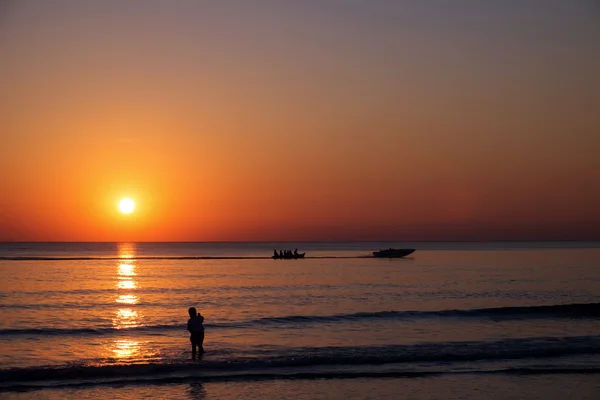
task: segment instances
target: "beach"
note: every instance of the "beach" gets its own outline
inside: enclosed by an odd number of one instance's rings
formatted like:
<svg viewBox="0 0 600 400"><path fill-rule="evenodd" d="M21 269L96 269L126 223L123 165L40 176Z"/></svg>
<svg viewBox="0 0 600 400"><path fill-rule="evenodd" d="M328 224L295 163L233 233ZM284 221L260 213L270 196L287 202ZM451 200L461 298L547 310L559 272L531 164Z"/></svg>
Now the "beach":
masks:
<svg viewBox="0 0 600 400"><path fill-rule="evenodd" d="M0 311L0 397L10 399L43 398L90 398L257 399L261 398L332 399L404 398L417 399L529 399L596 398L600 390L600 244L591 242L420 242L304 243L0 243ZM205 318L205 355L193 360L186 324L188 307L195 306ZM416 249L415 253L401 259L374 259L371 252L390 247ZM270 260L274 249L296 249L307 254L304 260Z"/></svg>

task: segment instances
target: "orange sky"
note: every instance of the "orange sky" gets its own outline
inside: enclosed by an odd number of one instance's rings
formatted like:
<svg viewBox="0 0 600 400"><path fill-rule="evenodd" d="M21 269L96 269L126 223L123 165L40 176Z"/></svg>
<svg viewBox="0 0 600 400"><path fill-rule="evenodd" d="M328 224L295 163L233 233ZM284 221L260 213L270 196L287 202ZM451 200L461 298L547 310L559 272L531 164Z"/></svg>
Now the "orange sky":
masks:
<svg viewBox="0 0 600 400"><path fill-rule="evenodd" d="M456 2L396 2L334 1L124 2L30 1L0 3L0 241L178 241L375 240L600 239L600 10L591 2ZM131 197L138 205L133 215L119 214L117 204L121 197Z"/></svg>

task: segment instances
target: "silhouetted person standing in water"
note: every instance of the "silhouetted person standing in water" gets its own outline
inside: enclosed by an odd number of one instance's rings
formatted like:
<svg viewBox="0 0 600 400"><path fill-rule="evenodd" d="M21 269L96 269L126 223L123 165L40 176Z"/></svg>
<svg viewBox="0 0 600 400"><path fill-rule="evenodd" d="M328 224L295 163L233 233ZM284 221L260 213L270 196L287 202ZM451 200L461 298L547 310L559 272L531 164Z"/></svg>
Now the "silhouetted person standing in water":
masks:
<svg viewBox="0 0 600 400"><path fill-rule="evenodd" d="M200 353L204 353L203 343L205 334L203 325L204 317L196 311L196 307L190 307L188 311L190 318L187 324L187 329L190 333L190 339L192 346L192 357L195 358L196 354L196 347L198 347Z"/></svg>

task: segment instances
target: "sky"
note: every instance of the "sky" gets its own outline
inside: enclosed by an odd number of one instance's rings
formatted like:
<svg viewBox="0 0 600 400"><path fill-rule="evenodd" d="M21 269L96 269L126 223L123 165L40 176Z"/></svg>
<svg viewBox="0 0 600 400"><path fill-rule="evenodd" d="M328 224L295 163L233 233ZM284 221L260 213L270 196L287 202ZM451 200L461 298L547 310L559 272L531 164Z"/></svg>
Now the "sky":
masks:
<svg viewBox="0 0 600 400"><path fill-rule="evenodd" d="M597 1L525 0L405 0L263 0L183 1L0 0L0 241L259 241L436 240L600 240L600 5ZM137 203L132 214L120 214L117 203L126 196Z"/></svg>

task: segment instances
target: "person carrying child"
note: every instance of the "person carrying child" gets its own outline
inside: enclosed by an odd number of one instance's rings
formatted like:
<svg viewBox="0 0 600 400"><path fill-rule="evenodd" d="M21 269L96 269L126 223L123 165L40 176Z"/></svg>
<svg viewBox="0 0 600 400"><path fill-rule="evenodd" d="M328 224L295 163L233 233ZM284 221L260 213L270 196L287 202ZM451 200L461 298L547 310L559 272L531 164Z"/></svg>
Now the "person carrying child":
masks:
<svg viewBox="0 0 600 400"><path fill-rule="evenodd" d="M201 314L197 312L195 307L191 307L187 310L190 317L187 324L187 329L190 333L190 339L192 346L192 357L195 358L196 354L196 348L198 347L199 352L202 353L204 352L203 344L205 331L203 324L204 318Z"/></svg>

